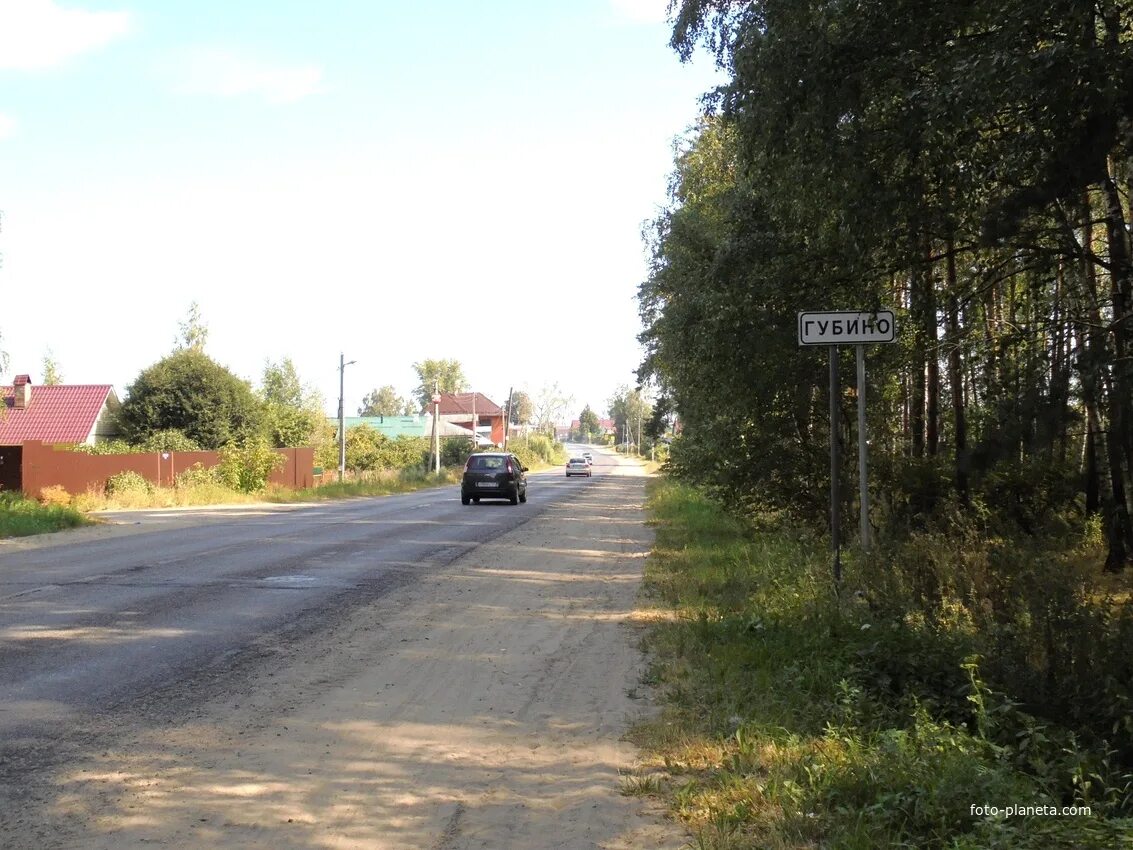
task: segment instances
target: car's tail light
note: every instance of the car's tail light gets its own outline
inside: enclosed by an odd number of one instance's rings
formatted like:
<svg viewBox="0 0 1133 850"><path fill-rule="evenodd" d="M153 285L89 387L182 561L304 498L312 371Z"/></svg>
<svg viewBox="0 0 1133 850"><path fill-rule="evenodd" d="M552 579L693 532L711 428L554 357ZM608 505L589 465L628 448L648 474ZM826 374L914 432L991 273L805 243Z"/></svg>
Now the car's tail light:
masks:
<svg viewBox="0 0 1133 850"><path fill-rule="evenodd" d="M513 475L513 467L510 458L507 460L507 464L506 468L509 475Z"/></svg>
<svg viewBox="0 0 1133 850"><path fill-rule="evenodd" d="M472 470L472 462L473 458L471 456L466 462L464 469L465 472Z"/></svg>

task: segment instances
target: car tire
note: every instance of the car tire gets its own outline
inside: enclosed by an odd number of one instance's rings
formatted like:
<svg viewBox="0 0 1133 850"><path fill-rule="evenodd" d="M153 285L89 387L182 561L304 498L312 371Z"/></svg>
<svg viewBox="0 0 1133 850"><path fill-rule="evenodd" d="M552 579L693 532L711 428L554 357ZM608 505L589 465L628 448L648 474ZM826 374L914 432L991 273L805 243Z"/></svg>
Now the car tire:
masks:
<svg viewBox="0 0 1133 850"><path fill-rule="evenodd" d="M518 505L519 501L519 493L518 488L509 496L510 505Z"/></svg>
<svg viewBox="0 0 1133 850"><path fill-rule="evenodd" d="M471 497L463 494L462 493L461 500L462 505L469 505L471 502Z"/></svg>
<svg viewBox="0 0 1133 850"><path fill-rule="evenodd" d="M525 488L524 490L520 492L519 497L519 503L527 503L527 496Z"/></svg>

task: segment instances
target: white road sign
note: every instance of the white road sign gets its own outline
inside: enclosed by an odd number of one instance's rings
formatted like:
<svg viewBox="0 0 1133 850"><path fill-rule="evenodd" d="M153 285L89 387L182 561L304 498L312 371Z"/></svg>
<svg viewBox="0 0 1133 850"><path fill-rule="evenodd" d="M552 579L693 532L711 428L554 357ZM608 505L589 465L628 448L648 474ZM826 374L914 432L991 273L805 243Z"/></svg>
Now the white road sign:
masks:
<svg viewBox="0 0 1133 850"><path fill-rule="evenodd" d="M816 312L799 312L798 317L798 333L799 345L845 345L883 343L892 343L895 339L895 324L893 311L882 310L875 313L854 311Z"/></svg>

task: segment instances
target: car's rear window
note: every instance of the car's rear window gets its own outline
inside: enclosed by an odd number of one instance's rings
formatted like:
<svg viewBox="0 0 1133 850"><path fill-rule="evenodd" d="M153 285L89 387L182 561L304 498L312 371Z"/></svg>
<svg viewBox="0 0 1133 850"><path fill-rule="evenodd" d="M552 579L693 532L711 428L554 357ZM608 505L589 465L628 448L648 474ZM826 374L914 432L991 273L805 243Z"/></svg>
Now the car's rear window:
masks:
<svg viewBox="0 0 1133 850"><path fill-rule="evenodd" d="M569 463L576 464L584 464L587 462L582 458L571 458Z"/></svg>
<svg viewBox="0 0 1133 850"><path fill-rule="evenodd" d="M468 468L482 470L496 470L503 469L506 464L506 458L497 456L473 455L469 461Z"/></svg>

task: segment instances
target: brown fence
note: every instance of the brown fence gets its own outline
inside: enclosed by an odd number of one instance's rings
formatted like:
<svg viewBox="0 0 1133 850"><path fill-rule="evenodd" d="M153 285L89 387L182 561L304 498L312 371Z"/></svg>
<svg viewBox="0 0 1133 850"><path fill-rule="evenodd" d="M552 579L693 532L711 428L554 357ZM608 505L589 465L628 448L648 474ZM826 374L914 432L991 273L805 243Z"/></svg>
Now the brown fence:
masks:
<svg viewBox="0 0 1133 850"><path fill-rule="evenodd" d="M25 441L22 447L20 489L29 497L38 498L43 488L58 484L74 495L91 489L102 490L108 478L118 473L133 470L158 486L174 486L176 475L198 463L207 468L219 464L219 455L216 451L166 452L131 454L92 455L59 449L38 441ZM285 459L285 463L271 474L270 483L296 489L311 487L314 483L313 467L314 450L310 447L276 449Z"/></svg>

